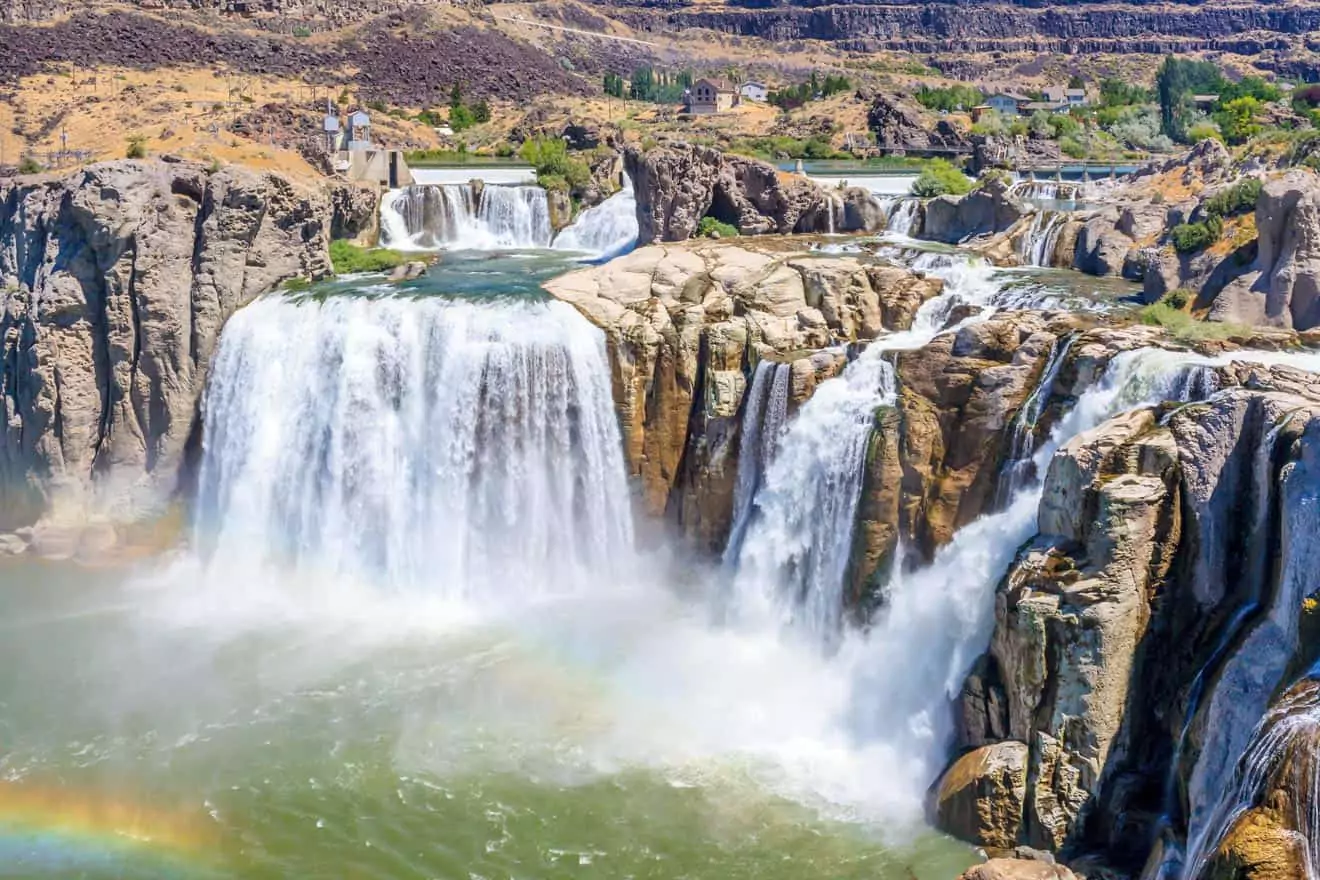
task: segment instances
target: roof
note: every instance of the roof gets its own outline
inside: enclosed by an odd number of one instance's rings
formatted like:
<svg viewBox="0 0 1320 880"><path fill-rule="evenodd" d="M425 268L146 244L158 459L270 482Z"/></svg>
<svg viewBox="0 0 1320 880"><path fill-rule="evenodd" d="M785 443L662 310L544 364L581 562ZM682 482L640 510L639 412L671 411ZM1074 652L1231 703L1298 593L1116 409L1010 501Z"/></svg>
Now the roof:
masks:
<svg viewBox="0 0 1320 880"><path fill-rule="evenodd" d="M1077 88L1079 89L1069 89L1065 90L1066 97L1085 97L1086 93L1085 89Z"/></svg>
<svg viewBox="0 0 1320 880"><path fill-rule="evenodd" d="M1003 97L1020 102L1026 102L1030 100L1028 96L1009 91L997 91L988 95L986 99L991 99Z"/></svg>
<svg viewBox="0 0 1320 880"><path fill-rule="evenodd" d="M752 87L761 88L766 88L766 85L764 83L756 81L747 81L742 84L742 88Z"/></svg>
<svg viewBox="0 0 1320 880"><path fill-rule="evenodd" d="M1213 94L1196 94L1192 96L1192 101L1199 103L1212 103L1219 100L1219 95Z"/></svg>
<svg viewBox="0 0 1320 880"><path fill-rule="evenodd" d="M1061 102L1065 100L1067 95L1066 88L1055 86L1043 88L1041 92L1046 102Z"/></svg>
<svg viewBox="0 0 1320 880"><path fill-rule="evenodd" d="M698 80L694 85L698 85L704 83L712 87L718 91L728 92L734 91L734 87L730 81L724 78L703 78Z"/></svg>

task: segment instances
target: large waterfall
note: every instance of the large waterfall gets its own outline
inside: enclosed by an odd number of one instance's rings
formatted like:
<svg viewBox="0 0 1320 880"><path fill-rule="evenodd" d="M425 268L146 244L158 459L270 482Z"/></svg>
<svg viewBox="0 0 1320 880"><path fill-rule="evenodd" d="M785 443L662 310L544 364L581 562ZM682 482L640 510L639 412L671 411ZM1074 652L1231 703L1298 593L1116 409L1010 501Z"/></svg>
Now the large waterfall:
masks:
<svg viewBox="0 0 1320 880"><path fill-rule="evenodd" d="M626 253L635 246L639 230L636 211L636 200L631 181L625 177L625 184L622 190L601 203L586 210L570 225L557 235L553 243L554 249L581 253L596 259L608 259Z"/></svg>
<svg viewBox="0 0 1320 880"><path fill-rule="evenodd" d="M199 491L199 541L217 557L258 559L406 591L497 602L509 594L558 593L621 575L632 551L630 509L602 335L566 305L507 302L483 305L441 300L336 296L320 302L266 297L238 312L225 328L205 404L205 441Z"/></svg>
<svg viewBox="0 0 1320 880"><path fill-rule="evenodd" d="M546 193L540 186L516 186L461 184L417 185L390 191L381 200L381 244L389 248L431 250L442 248L458 250L527 249L549 247L553 236Z"/></svg>

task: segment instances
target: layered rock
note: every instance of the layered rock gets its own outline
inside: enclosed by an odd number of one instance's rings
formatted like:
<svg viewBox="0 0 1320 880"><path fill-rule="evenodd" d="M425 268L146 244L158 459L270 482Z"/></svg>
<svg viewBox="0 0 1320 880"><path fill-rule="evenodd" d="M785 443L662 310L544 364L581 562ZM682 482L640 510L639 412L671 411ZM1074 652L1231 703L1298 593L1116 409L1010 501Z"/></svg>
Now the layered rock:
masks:
<svg viewBox="0 0 1320 880"><path fill-rule="evenodd" d="M1009 182L1000 177L993 176L983 179L973 191L963 196L939 196L926 203L921 238L948 243L957 243L972 237L992 235L1010 230L1030 212L1024 203L1012 196Z"/></svg>
<svg viewBox="0 0 1320 880"><path fill-rule="evenodd" d="M1284 587L1252 583L1259 556L1292 558L1287 530L1250 525L1263 485L1290 484L1291 461L1307 454L1299 437L1320 430L1320 390L1312 373L1240 362L1217 368L1216 382L1227 389L1207 403L1186 406L1169 415L1160 407L1139 409L1113 418L1065 443L1050 464L1038 512L1040 534L1022 550L997 590L992 646L963 687L960 744L972 756L1008 742L1027 751L1025 792L1005 789L1001 768L979 780L967 769L981 766L967 757L952 765L935 791L991 792L999 803L963 808L940 821L972 840L985 837L985 823L969 825L965 816L993 816L995 830L1019 828L1016 842L1070 855L1096 849L1128 867L1141 865L1165 801L1161 775L1172 771L1184 784L1199 748L1207 706L1194 703L1198 675L1208 662L1224 663L1216 649L1253 609L1264 615L1258 596ZM1183 705L1195 713L1188 740ZM1278 450L1262 466L1257 449ZM1270 430L1282 431L1276 446L1265 444ZM1060 375L1058 394L1077 381Z"/></svg>
<svg viewBox="0 0 1320 880"><path fill-rule="evenodd" d="M843 231L875 231L876 216L843 207L869 197L869 193L830 192L805 177L780 171L769 163L723 153L712 148L679 143L646 151L631 148L625 155L625 163L636 194L640 244L681 241L693 237L702 218L709 216L734 226L743 236L775 233Z"/></svg>
<svg viewBox="0 0 1320 880"><path fill-rule="evenodd" d="M129 520L168 499L185 478L186 450L196 437L199 398L222 323L242 303L290 278L328 275L327 246L333 214L328 197L277 176L228 168L212 173L195 164L123 161L92 166L63 179L17 179L0 183L0 362L5 412L4 442L0 454L3 529L27 525L41 516L78 519L94 508Z"/></svg>
<svg viewBox="0 0 1320 880"><path fill-rule="evenodd" d="M867 117L868 128L872 131L881 150L891 152L929 152L970 151L971 145L969 137L946 120L940 120L933 129L927 127L923 121L919 108L906 103L897 96L879 92L872 98Z"/></svg>
<svg viewBox="0 0 1320 880"><path fill-rule="evenodd" d="M791 395L793 406L805 399L819 381L843 368L840 353L810 353L843 342L865 341L888 331L909 327L919 304L939 292L940 283L890 265L851 257L819 259L765 245L696 242L683 245L645 247L603 266L563 275L545 285L550 294L573 305L606 333L627 461L647 510L658 516L668 511L682 529L712 551L721 549L728 532L737 455L738 419L750 372L761 359L793 360Z"/></svg>

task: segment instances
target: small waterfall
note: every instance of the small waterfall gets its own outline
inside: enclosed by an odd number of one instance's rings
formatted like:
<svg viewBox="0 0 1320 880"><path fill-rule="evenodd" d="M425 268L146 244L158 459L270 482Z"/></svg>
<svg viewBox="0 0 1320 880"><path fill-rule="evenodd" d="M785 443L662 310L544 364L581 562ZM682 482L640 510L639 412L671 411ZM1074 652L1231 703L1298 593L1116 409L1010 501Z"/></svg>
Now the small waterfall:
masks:
<svg viewBox="0 0 1320 880"><path fill-rule="evenodd" d="M446 184L442 185L418 185L390 191L381 200L382 246L406 250L433 250L442 248L456 250L530 249L549 247L552 235L547 197L541 187L488 185L478 188L471 184Z"/></svg>
<svg viewBox="0 0 1320 880"><path fill-rule="evenodd" d="M1009 452L1002 466L996 490L996 507L1005 505L1023 488L1036 477L1033 460L1036 427L1049 402L1059 372L1077 336L1071 334L1060 344L1057 340L1052 343L1046 366L1039 381L1027 399L1019 409L1009 430Z"/></svg>
<svg viewBox="0 0 1320 880"><path fill-rule="evenodd" d="M602 334L569 307L558 303L469 303L443 300L333 296L319 302L274 296L256 300L226 323L207 394L199 494L198 544L216 558L292 567L320 578L377 584L379 588L449 599L499 602L538 587L548 594L567 592L625 574L631 558L631 508Z"/></svg>
<svg viewBox="0 0 1320 880"><path fill-rule="evenodd" d="M1038 201L1073 201L1077 199L1083 188L1078 184L1068 182L1054 181L1023 180L1016 183L1009 190L1010 194L1020 199Z"/></svg>
<svg viewBox="0 0 1320 880"><path fill-rule="evenodd" d="M723 557L726 566L736 563L753 506L753 502L766 468L774 459L776 449L786 421L791 373L791 364L762 361L756 366L742 422L732 527Z"/></svg>
<svg viewBox="0 0 1320 880"><path fill-rule="evenodd" d="M842 586L852 548L853 523L864 474L866 450L878 407L893 405L896 395L894 370L885 353L922 346L943 328L952 309L961 303L989 307L997 289L990 279L991 268L983 261L963 258L944 261L938 271L945 281L944 293L920 305L911 330L886 336L871 343L839 376L822 383L806 402L784 435L755 495L737 554L734 596L735 610L749 617L771 617L810 634L828 648L839 641L842 617Z"/></svg>
<svg viewBox="0 0 1320 880"><path fill-rule="evenodd" d="M599 204L583 212L573 223L558 234L553 243L553 249L582 253L596 260L606 260L626 253L635 247L639 231L636 210L636 200L631 180L625 177L625 185L623 189Z"/></svg>
<svg viewBox="0 0 1320 880"><path fill-rule="evenodd" d="M886 228L888 232L898 235L910 236L913 232L918 216L920 205L920 200L912 197L898 197L879 200L885 213L887 220Z"/></svg>
<svg viewBox="0 0 1320 880"><path fill-rule="evenodd" d="M1060 212L1043 210L1037 212L1027 233L1023 235L1019 242L1019 257L1025 265L1044 267L1052 267L1059 236L1066 221L1066 215Z"/></svg>

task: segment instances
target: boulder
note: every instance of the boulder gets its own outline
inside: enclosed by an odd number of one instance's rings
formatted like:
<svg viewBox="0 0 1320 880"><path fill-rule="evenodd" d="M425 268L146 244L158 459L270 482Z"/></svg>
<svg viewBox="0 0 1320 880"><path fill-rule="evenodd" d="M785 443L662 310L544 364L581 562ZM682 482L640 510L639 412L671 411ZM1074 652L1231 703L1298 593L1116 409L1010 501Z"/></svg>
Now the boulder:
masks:
<svg viewBox="0 0 1320 880"><path fill-rule="evenodd" d="M952 763L933 788L932 822L942 830L980 846L1001 850L1011 849L1017 843L1022 824L1027 785L1026 774L1029 749L1025 743L1006 741L981 747L965 754Z"/></svg>
<svg viewBox="0 0 1320 880"><path fill-rule="evenodd" d="M1008 230L1029 213L1029 208L1010 194L1010 184L999 178L993 177L984 180L969 194L962 196L942 196L929 200L925 206L925 220L921 235L926 239L950 243L956 243L973 236L991 235Z"/></svg>
<svg viewBox="0 0 1320 880"><path fill-rule="evenodd" d="M958 880L1078 880L1077 875L1064 866L1037 860L1011 858L996 858L966 870Z"/></svg>
<svg viewBox="0 0 1320 880"><path fill-rule="evenodd" d="M1117 276L1122 274L1129 251L1134 248L1136 242L1117 227L1121 219L1117 211L1111 209L1086 221L1079 230L1075 248L1074 265L1079 271L1096 276Z"/></svg>

